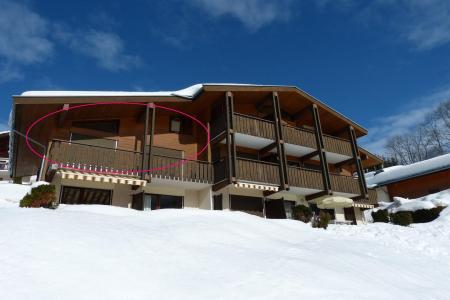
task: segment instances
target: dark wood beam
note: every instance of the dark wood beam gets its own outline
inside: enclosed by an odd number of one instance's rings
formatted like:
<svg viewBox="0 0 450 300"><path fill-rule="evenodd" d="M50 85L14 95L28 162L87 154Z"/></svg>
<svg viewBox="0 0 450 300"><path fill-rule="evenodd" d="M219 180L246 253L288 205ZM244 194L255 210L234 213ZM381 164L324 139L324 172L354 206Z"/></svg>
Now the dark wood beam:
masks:
<svg viewBox="0 0 450 300"><path fill-rule="evenodd" d="M225 139L226 139L227 133L228 132L224 131L218 135L212 139L211 138L210 144L213 145L220 142Z"/></svg>
<svg viewBox="0 0 450 300"><path fill-rule="evenodd" d="M287 172L287 160L285 150L285 146L283 140L283 136L281 112L279 97L277 92L273 92L272 97L274 116L275 135L276 137L277 152L279 160L280 185L280 187L283 191L289 189L289 184Z"/></svg>
<svg viewBox="0 0 450 300"><path fill-rule="evenodd" d="M329 192L331 191L331 184L326 154L324 147L323 136L319 113L317 105L313 103L312 109L312 113L314 122L314 126L315 130L314 130L319 158L322 173L323 187L324 191Z"/></svg>
<svg viewBox="0 0 450 300"><path fill-rule="evenodd" d="M267 153L276 147L277 147L277 142L274 142L270 144L259 150L259 155L261 156Z"/></svg>
<svg viewBox="0 0 450 300"><path fill-rule="evenodd" d="M146 166L145 161L147 156L146 155L146 148L148 131L149 111L150 108L148 104L147 105L145 109L144 133L143 131L141 150L142 155L141 170L144 170L145 166ZM141 172L141 179L144 179L145 177L145 173L143 172Z"/></svg>
<svg viewBox="0 0 450 300"><path fill-rule="evenodd" d="M341 162L339 162L335 164L334 163L334 167L339 168L343 166L348 165L354 163L354 159L352 156L352 158L345 160Z"/></svg>
<svg viewBox="0 0 450 300"><path fill-rule="evenodd" d="M366 198L368 197L368 194L367 187L363 170L362 165L361 159L359 155L359 151L356 139L356 133L353 127L354 126L349 126L348 129L353 157L354 162L356 166L356 170L358 175L358 180L360 188L361 193L361 197Z"/></svg>
<svg viewBox="0 0 450 300"><path fill-rule="evenodd" d="M317 198L320 197L327 195L331 195L333 194L329 191L322 191L309 195L305 196L305 200L309 201Z"/></svg>
<svg viewBox="0 0 450 300"><path fill-rule="evenodd" d="M151 118L150 136L148 154L147 169L151 170L152 166L153 146L154 144L155 127L156 117L156 109L153 103L150 103L147 107L152 109Z"/></svg>
<svg viewBox="0 0 450 300"><path fill-rule="evenodd" d="M314 151L299 158L299 162L301 162L301 163L307 160L311 159L316 156L319 155L319 150L315 150L317 151Z"/></svg>
<svg viewBox="0 0 450 300"><path fill-rule="evenodd" d="M228 177L228 181L230 184L236 182L236 149L234 129L234 117L233 119L234 111L233 96L232 92L226 92L225 98L226 114L226 131L227 157Z"/></svg>
<svg viewBox="0 0 450 300"><path fill-rule="evenodd" d="M58 127L62 127L67 116L69 109L69 104L64 104L62 109L64 110L58 115L58 119L57 123Z"/></svg>
<svg viewBox="0 0 450 300"><path fill-rule="evenodd" d="M228 185L229 183L227 179L225 179L221 181L216 183L212 186L212 189L214 192L219 190Z"/></svg>

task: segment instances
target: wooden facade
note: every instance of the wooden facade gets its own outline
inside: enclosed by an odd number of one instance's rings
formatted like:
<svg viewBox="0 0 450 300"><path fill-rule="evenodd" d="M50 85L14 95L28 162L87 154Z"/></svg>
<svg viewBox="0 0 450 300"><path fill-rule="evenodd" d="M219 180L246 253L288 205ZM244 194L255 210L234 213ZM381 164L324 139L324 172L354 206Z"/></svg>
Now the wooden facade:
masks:
<svg viewBox="0 0 450 300"><path fill-rule="evenodd" d="M15 97L15 129L23 133L34 120L50 112L76 104L106 101L149 103L143 106L133 106L121 104L67 111L46 120L34 128L31 137L46 148L33 147L50 159L62 163L56 167L49 163L44 165L44 171L49 177L55 168L73 167L89 172L112 171L119 174L146 179L159 178L206 183L211 184L214 191L241 181L278 187L277 191L302 190L313 191L308 196L318 196L324 194L341 193L357 199L369 199L362 171L362 164L355 139L368 133L363 128L296 88L285 87L210 86L203 87L203 92L191 101L177 97L109 98L60 97L56 98L39 98ZM22 138L14 138L15 148L13 175L17 177L36 174L41 165L40 160L28 151ZM194 157L208 141L204 130L189 120L171 112L156 108L151 103L158 103L193 115L210 128L211 145L200 156ZM82 122L93 122L115 120L117 124L117 131L106 131L101 128L90 128ZM94 137L113 147L86 144L73 138ZM185 159L187 163L181 163L179 167L164 168ZM143 169L155 169L149 174L136 171Z"/></svg>

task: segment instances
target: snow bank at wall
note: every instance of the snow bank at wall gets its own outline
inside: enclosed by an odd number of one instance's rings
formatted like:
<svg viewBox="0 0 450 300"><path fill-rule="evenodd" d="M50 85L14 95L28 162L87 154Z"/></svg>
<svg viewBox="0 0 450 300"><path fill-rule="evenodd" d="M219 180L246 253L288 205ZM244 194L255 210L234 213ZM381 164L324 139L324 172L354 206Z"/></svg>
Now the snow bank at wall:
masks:
<svg viewBox="0 0 450 300"><path fill-rule="evenodd" d="M450 154L443 155L433 158L412 164L408 165L396 166L386 168L381 172L370 172L365 175L367 185L370 188L387 183L391 181L398 180L416 175L425 174L429 172L450 168Z"/></svg>

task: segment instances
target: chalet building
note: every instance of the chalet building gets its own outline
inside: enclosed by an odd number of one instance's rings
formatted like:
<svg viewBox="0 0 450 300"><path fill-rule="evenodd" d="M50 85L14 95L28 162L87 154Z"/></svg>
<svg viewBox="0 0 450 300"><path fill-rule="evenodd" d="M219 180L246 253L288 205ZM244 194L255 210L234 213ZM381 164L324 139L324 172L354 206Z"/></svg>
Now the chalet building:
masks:
<svg viewBox="0 0 450 300"><path fill-rule="evenodd" d="M383 202L388 202L392 201L394 197L400 197L414 199L445 190L450 188L450 154L446 154L440 156L408 165L395 166L372 172L366 174L367 184L377 192L377 200Z"/></svg>
<svg viewBox="0 0 450 300"><path fill-rule="evenodd" d="M9 174L8 167L9 169L9 131L2 131L4 132L0 132L0 181L6 180L10 179Z"/></svg>
<svg viewBox="0 0 450 300"><path fill-rule="evenodd" d="M314 206L324 197L343 196L353 200L349 206L328 207L337 220L361 221L361 209L371 208L376 203L375 192L367 189L363 170L380 164L381 160L357 146L357 139L367 134L367 130L296 87L213 84L204 84L173 92L26 92L19 96L14 96L13 129L20 134L13 136L12 177L23 177L39 173L39 177L56 185L60 202L69 204L86 203L107 204L147 210L152 209L193 207L207 209L226 209L244 211L270 218L290 217L292 206L301 203ZM30 133L30 143L37 152L45 156L50 161L43 161L28 149L23 135L35 120L58 109L62 111L45 119L34 126ZM206 126L210 134L210 144L206 131L193 120L177 111L193 116ZM79 104L98 104L98 105L72 109ZM140 173L135 170L153 170L149 172ZM105 106L104 102L116 102Z"/></svg>

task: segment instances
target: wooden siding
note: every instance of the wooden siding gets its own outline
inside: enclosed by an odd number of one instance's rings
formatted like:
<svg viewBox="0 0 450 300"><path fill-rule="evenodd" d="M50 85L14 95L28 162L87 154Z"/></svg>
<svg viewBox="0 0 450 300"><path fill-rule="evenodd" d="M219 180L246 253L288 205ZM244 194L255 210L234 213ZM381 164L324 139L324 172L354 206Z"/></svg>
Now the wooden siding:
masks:
<svg viewBox="0 0 450 300"><path fill-rule="evenodd" d="M358 180L352 177L348 176L334 174L330 174L331 183L331 187L333 191L346 193L358 195L360 194L360 188L359 190Z"/></svg>
<svg viewBox="0 0 450 300"><path fill-rule="evenodd" d="M377 193L375 189L368 189L368 196L369 194L368 204L370 204L374 205L378 203L377 198Z"/></svg>
<svg viewBox="0 0 450 300"><path fill-rule="evenodd" d="M288 174L290 185L294 187L299 187L312 189L323 190L322 176L320 171L308 169L289 166L288 169Z"/></svg>
<svg viewBox="0 0 450 300"><path fill-rule="evenodd" d="M280 183L279 173L279 169L278 164L260 161L248 159L241 158L237 158L237 168L236 172L237 174L237 178L241 180L253 182L264 183L279 185Z"/></svg>
<svg viewBox="0 0 450 300"><path fill-rule="evenodd" d="M259 118L251 116L235 113L234 116L234 131L241 133L260 137L273 140L275 139L275 135L274 122Z"/></svg>
<svg viewBox="0 0 450 300"><path fill-rule="evenodd" d="M300 145L311 148L316 148L316 143L314 134L312 131L305 129L288 125L283 125L283 138L286 143Z"/></svg>

